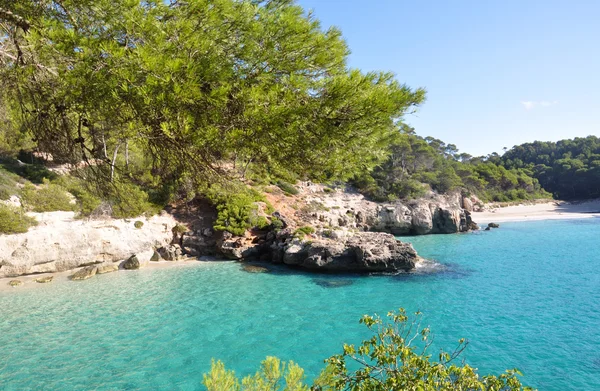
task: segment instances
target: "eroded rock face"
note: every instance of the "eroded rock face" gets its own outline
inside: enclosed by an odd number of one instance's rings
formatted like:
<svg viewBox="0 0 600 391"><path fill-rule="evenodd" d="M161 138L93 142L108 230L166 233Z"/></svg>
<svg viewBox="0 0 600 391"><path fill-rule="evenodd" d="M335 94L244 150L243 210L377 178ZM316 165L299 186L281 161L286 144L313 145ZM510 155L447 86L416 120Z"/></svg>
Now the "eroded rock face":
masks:
<svg viewBox="0 0 600 391"><path fill-rule="evenodd" d="M321 239L306 242L294 241L285 246L283 257L283 263L288 265L295 266L315 271L340 272L386 272L407 271L414 268L419 259L415 251L410 244L399 242L392 234L372 232L361 232L353 235L344 241Z"/></svg>
<svg viewBox="0 0 600 391"><path fill-rule="evenodd" d="M70 279L75 281L88 279L97 274L98 268L97 266L89 266L81 269L70 276Z"/></svg>
<svg viewBox="0 0 600 391"><path fill-rule="evenodd" d="M171 228L177 223L172 216L166 214L152 217L144 223L144 229L136 229L130 221L114 219L108 220L90 220L76 219L73 212L50 212L30 214L38 220L38 225L30 229L27 233L11 235L0 235L0 277L14 277L28 274L58 272L69 270L92 264L123 261L133 253L138 254L169 243L172 237Z"/></svg>

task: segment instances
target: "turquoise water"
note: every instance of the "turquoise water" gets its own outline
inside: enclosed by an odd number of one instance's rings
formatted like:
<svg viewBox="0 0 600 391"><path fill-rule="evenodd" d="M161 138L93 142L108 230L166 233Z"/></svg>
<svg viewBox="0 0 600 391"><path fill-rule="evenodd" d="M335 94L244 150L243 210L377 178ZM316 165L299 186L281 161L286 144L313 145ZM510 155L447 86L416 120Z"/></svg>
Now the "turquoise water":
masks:
<svg viewBox="0 0 600 391"><path fill-rule="evenodd" d="M543 390L592 390L600 388L600 219L507 223L498 230L470 234L409 237L420 254L448 265L446 271L432 275L374 276L319 276L294 272L266 274L245 274L236 263L209 263L192 267L112 273L81 282L52 283L34 290L0 292L0 390L201 390L202 373L208 370L211 357L219 358L242 375L253 372L266 355L297 360L312 378L321 370L323 359L340 351L343 342L358 342L370 335L357 321L365 313L381 313L400 307L422 311L436 338L436 347L452 348L461 336L471 340L464 357L484 374L518 366L525 374L524 382ZM351 285L328 289L324 281L352 281Z"/></svg>

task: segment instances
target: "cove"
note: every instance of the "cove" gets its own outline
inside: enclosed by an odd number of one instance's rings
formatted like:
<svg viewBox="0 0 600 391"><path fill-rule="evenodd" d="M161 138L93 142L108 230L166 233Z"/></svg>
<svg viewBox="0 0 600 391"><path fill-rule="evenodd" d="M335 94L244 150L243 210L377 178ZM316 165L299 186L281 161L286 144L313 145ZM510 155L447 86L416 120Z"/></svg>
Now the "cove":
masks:
<svg viewBox="0 0 600 391"><path fill-rule="evenodd" d="M49 284L40 289L0 292L0 390L114 390L150 390L154 389L201 390L202 374L209 369L211 357L222 360L239 374L253 373L267 354L298 362L312 379L318 374L326 357L341 352L342 342L357 343L371 334L357 322L363 314L382 314L402 306L410 311L422 311L435 336L434 356L439 348L451 349L462 336L471 342L463 357L484 374L517 367L524 373L523 383L543 390L600 389L600 245L600 219L572 220L505 223L497 231L401 238L412 243L421 256L444 263L444 270L433 274L403 274L394 276L316 275L276 268L274 273L253 274L242 271L240 264L229 262L201 263L193 267L112 273L86 281Z"/></svg>

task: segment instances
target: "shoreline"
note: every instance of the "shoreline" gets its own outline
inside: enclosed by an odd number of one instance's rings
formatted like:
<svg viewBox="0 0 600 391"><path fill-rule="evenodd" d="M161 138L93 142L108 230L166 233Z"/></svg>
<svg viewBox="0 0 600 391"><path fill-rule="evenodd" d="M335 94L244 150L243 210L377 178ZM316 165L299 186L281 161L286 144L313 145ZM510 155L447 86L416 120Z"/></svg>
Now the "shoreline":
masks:
<svg viewBox="0 0 600 391"><path fill-rule="evenodd" d="M571 219L582 219L600 217L600 200L589 200L575 203L556 201L539 204L511 206L494 209L490 211L480 212L472 212L472 217L474 221L481 225L493 222L495 223L508 222Z"/></svg>
<svg viewBox="0 0 600 391"><path fill-rule="evenodd" d="M80 283L85 283L87 280L79 281L72 281L69 277L82 268L76 268L64 271L32 274L11 277L0 277L0 294L7 292L17 292L35 289L40 289L47 285L67 283L75 284ZM177 261L167 261L149 262L139 269L135 270L126 270L121 268L114 272L105 274L124 273L122 272L130 273L168 269L180 267L188 267L204 265L213 262L229 261L227 260L205 260L194 258ZM52 281L48 283L40 283L33 281L36 279L50 276L54 277ZM14 287L7 284L12 280L19 280L23 282L23 285ZM95 275L89 279L95 278Z"/></svg>

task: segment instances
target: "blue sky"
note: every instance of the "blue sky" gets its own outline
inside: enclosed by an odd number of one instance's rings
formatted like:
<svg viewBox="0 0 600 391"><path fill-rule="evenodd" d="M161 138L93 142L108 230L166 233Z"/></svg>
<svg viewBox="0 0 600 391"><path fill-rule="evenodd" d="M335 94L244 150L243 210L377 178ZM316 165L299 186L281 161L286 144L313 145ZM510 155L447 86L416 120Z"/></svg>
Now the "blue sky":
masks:
<svg viewBox="0 0 600 391"><path fill-rule="evenodd" d="M457 145L460 150L475 155L485 155L494 151L502 154L502 148L534 140L553 141L565 138L600 134L600 0L566 0L562 1L508 0L437 1L425 0L297 0L305 9L312 9L325 28L333 25L340 28L352 52L348 65L365 70L388 70L395 73L399 81L415 87L425 87L428 92L427 101L415 115L406 118L421 136L432 136Z"/></svg>

